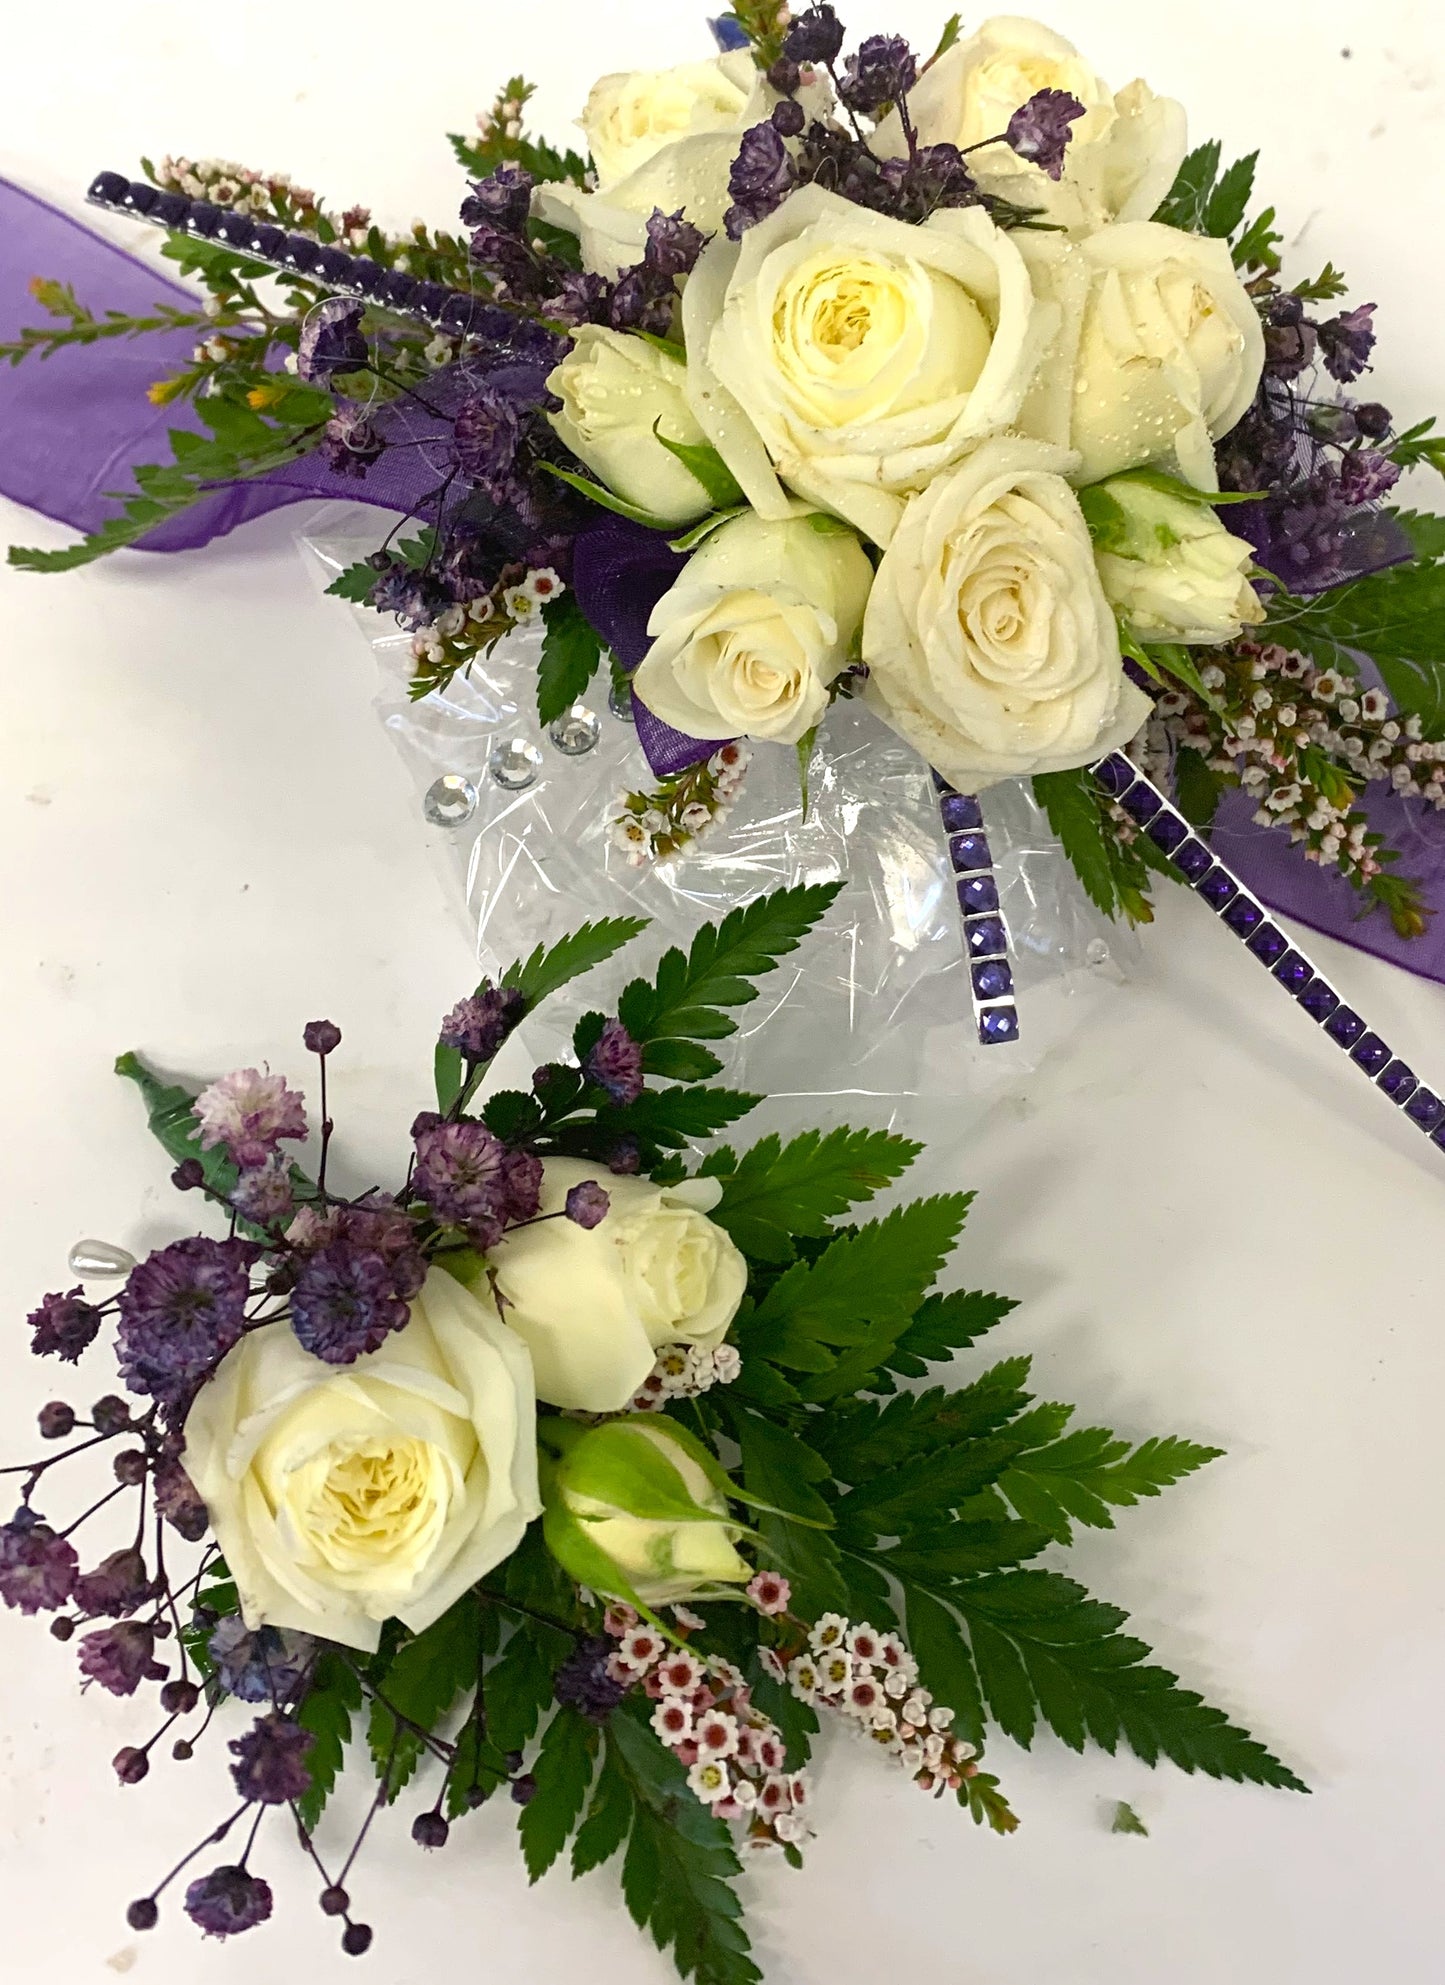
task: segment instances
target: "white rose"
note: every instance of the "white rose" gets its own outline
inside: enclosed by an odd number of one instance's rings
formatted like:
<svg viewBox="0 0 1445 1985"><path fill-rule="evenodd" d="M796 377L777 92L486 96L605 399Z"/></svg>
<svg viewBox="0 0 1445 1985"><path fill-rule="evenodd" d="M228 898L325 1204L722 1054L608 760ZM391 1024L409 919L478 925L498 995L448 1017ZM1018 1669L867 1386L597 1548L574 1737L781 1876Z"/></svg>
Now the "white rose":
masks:
<svg viewBox="0 0 1445 1985"><path fill-rule="evenodd" d="M701 424L757 511L775 519L794 510L782 486L846 519L879 544L888 543L908 493L927 484L983 436L1009 426L1017 416L1042 351L1056 330L1057 307L1037 302L1018 246L978 208L939 211L918 228L872 213L813 184L795 193L737 244L718 237L705 249L684 290L683 315L691 403Z"/></svg>
<svg viewBox="0 0 1445 1985"><path fill-rule="evenodd" d="M377 1647L382 1622L393 1616L420 1632L513 1550L540 1509L532 1370L524 1345L500 1319L490 1298L478 1298L435 1267L411 1307L410 1321L380 1349L348 1366L329 1365L302 1349L288 1323L274 1323L244 1336L201 1390L186 1422L184 1465L202 1498L238 1591L245 1623L301 1629L366 1651Z"/></svg>
<svg viewBox="0 0 1445 1985"><path fill-rule="evenodd" d="M1157 464L1202 489L1218 488L1213 442L1234 428L1255 397L1264 363L1264 340L1258 312L1235 271L1228 245L1151 222L1109 226L1075 244L1026 240L1025 251L1037 289L1056 298L1063 310L1060 334L1022 419L1027 431L1076 451L1082 460L1076 479L1086 484L1144 464Z"/></svg>
<svg viewBox="0 0 1445 1985"><path fill-rule="evenodd" d="M705 541L652 611L647 628L654 640L632 679L637 696L658 718L689 735L704 738L739 736L796 744L816 724L827 707L829 686L849 660L873 578L869 559L853 533L830 518L817 516L773 521L750 512L719 527Z"/></svg>
<svg viewBox="0 0 1445 1985"><path fill-rule="evenodd" d="M1064 478L1071 458L1042 444L1003 437L982 444L961 466L911 502L877 573L864 624L863 656L870 669L866 700L936 768L962 790L972 791L1010 774L1031 774L1086 764L1130 739L1150 710L1149 699L1125 678L1115 620L1099 583L1089 534L1076 497Z"/></svg>
<svg viewBox="0 0 1445 1985"><path fill-rule="evenodd" d="M597 172L597 192L588 192L569 182L547 182L537 188L533 207L538 217L579 234L584 268L610 276L642 259L646 221L656 207L668 215L678 211L707 233L719 231L729 202L728 179L743 131L765 120L778 98L744 49L710 61L665 70L606 76L592 90L582 121ZM825 85L807 85L800 96L810 114L821 114L829 99Z"/></svg>
<svg viewBox="0 0 1445 1985"><path fill-rule="evenodd" d="M1218 645L1236 638L1244 627L1262 622L1266 612L1247 576L1253 560L1253 547L1231 533L1208 503L1162 488L1148 478L1124 476L1085 489L1079 497L1094 540L1099 575L1107 598L1137 640Z"/></svg>
<svg viewBox="0 0 1445 1985"><path fill-rule="evenodd" d="M686 370L681 362L640 337L586 324L576 331L571 349L547 379L548 389L562 401L561 411L548 416L551 425L570 450L619 496L646 510L660 522L674 527L703 517L714 505L700 482L658 439L657 428L675 443L702 445L707 441L685 399Z"/></svg>
<svg viewBox="0 0 1445 1985"><path fill-rule="evenodd" d="M581 1161L555 1157L545 1162L540 1213L560 1214L570 1188L587 1180L599 1182L610 1198L609 1212L590 1230L561 1217L510 1230L488 1255L508 1323L531 1352L539 1398L560 1407L600 1413L622 1410L652 1371L657 1347L674 1341L713 1348L723 1340L747 1288L747 1266L728 1234L705 1216L722 1191L716 1181L702 1179L663 1189L644 1179L613 1176Z"/></svg>
<svg viewBox="0 0 1445 1985"><path fill-rule="evenodd" d="M1043 212L1053 224L1086 230L1113 220L1149 220L1172 185L1187 148L1186 113L1176 101L1156 97L1141 80L1114 94L1069 42L1032 20L1003 15L989 20L971 37L956 44L924 71L909 98L909 111L921 142L985 147L968 158L969 167L985 192ZM1085 106L1085 115L1074 123L1059 182L1003 145L986 143L1003 135L1014 112L1041 90L1066 91ZM878 149L901 154L905 141L892 112L879 132Z"/></svg>

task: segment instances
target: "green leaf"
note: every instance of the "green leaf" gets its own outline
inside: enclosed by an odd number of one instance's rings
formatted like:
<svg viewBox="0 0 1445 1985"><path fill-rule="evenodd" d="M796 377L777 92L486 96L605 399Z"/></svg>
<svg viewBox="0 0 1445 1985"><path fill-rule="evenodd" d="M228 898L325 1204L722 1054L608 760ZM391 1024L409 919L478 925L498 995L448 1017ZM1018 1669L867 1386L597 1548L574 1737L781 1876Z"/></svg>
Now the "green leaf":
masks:
<svg viewBox="0 0 1445 1985"><path fill-rule="evenodd" d="M669 539L669 548L677 552L683 553L692 551L726 522L748 513L750 506L745 503L714 512L680 534Z"/></svg>
<svg viewBox="0 0 1445 1985"><path fill-rule="evenodd" d="M652 429L656 438L689 472L700 485L710 500L715 511L740 507L744 500L744 492L718 452L710 443L685 443L673 440L663 433L660 418Z"/></svg>
<svg viewBox="0 0 1445 1985"><path fill-rule="evenodd" d="M535 1883L556 1860L579 1821L591 1785L598 1741L597 1731L573 1706L563 1705L548 1725L531 1769L536 1790L519 1814L518 1831L530 1881Z"/></svg>
<svg viewBox="0 0 1445 1985"><path fill-rule="evenodd" d="M1417 713L1431 731L1445 727L1445 565L1413 563L1374 574L1303 604L1294 602L1271 621L1270 633L1288 646L1308 653L1325 667L1344 666L1353 673L1352 650L1372 657L1391 697L1404 713Z"/></svg>
<svg viewBox="0 0 1445 1985"><path fill-rule="evenodd" d="M1173 185L1153 217L1155 221L1195 233L1204 231L1205 216L1218 179L1222 148L1218 141L1210 141L1189 154L1182 163Z"/></svg>
<svg viewBox="0 0 1445 1985"><path fill-rule="evenodd" d="M1233 247L1232 258L1237 268L1247 271L1255 268L1274 275L1280 268L1279 248L1284 236L1276 227L1277 210L1271 206L1265 208L1240 234Z"/></svg>
<svg viewBox="0 0 1445 1985"><path fill-rule="evenodd" d="M634 1102L607 1110L605 1120L607 1136L630 1135L665 1149L677 1149L694 1140L708 1138L750 1112L764 1100L760 1094L717 1088L675 1087L645 1091Z"/></svg>
<svg viewBox="0 0 1445 1985"><path fill-rule="evenodd" d="M723 1197L709 1217L727 1230L744 1253L763 1262L788 1263L795 1257L794 1236L825 1237L830 1223L854 1204L868 1199L894 1181L921 1154L922 1145L889 1132L841 1127L830 1132L807 1131L785 1145L772 1133L744 1154L723 1179Z"/></svg>
<svg viewBox="0 0 1445 1985"><path fill-rule="evenodd" d="M1203 233L1213 237L1229 239L1241 225L1253 194L1256 169L1259 155L1257 151L1231 165L1219 179L1206 205L1203 218Z"/></svg>
<svg viewBox="0 0 1445 1985"><path fill-rule="evenodd" d="M921 1680L940 1702L954 1710L957 1734L979 1747L986 1736L986 1719L979 1679L966 1636L956 1615L923 1587L904 1581L905 1631L909 1646L919 1664Z"/></svg>
<svg viewBox="0 0 1445 1985"><path fill-rule="evenodd" d="M995 1482L1021 1449L1021 1436L1009 1432L971 1439L918 1456L855 1486L837 1504L837 1524L840 1535L853 1542L868 1543L881 1536L904 1536L913 1525L928 1522L955 1508Z"/></svg>
<svg viewBox="0 0 1445 1985"><path fill-rule="evenodd" d="M821 1456L796 1434L732 1398L724 1400L723 1409L741 1452L743 1485L751 1495L779 1510L797 1515L810 1524L831 1521L832 1509L816 1486L829 1480L831 1470ZM757 1524L768 1554L794 1585L794 1604L805 1617L815 1618L823 1612L846 1610L847 1590L840 1572L837 1547L826 1532L789 1522L786 1514L761 1516Z"/></svg>
<svg viewBox="0 0 1445 1985"><path fill-rule="evenodd" d="M957 1351L969 1348L1017 1307L1015 1300L985 1292L955 1291L927 1297L884 1361L887 1370L904 1377L922 1377L930 1364L950 1361Z"/></svg>
<svg viewBox="0 0 1445 1985"><path fill-rule="evenodd" d="M526 960L513 963L502 975L501 985L521 991L529 1011L573 979L595 968L646 929L649 919L627 916L597 920L583 925L551 946L539 945Z"/></svg>
<svg viewBox="0 0 1445 1985"><path fill-rule="evenodd" d="M627 1780L616 1758L613 1747L609 1744L604 1747L601 1767L586 1815L573 1843L571 1865L574 1879L607 1861L621 1848L627 1837L634 1817L634 1804Z"/></svg>
<svg viewBox="0 0 1445 1985"><path fill-rule="evenodd" d="M907 1326L947 1258L965 1218L971 1196L954 1194L911 1203L878 1220L843 1231L811 1261L798 1261L778 1277L755 1310L740 1322L736 1334L745 1359L756 1354L798 1371L829 1371L835 1359L823 1347L845 1347L866 1341L873 1325Z"/></svg>
<svg viewBox="0 0 1445 1985"><path fill-rule="evenodd" d="M1071 1748L1080 1749L1090 1739L1112 1754L1122 1739L1148 1764L1165 1755L1184 1771L1302 1791L1307 1789L1292 1771L1164 1668L1145 1664L1150 1651L1144 1643L1117 1631L1128 1619L1120 1609L1091 1599L1081 1586L1057 1573L1024 1570L1004 1572L955 1589L949 1596L965 1620L988 1708L1005 1732L1028 1748L1040 1718Z"/></svg>
<svg viewBox="0 0 1445 1985"><path fill-rule="evenodd" d="M363 1697L360 1679L340 1654L325 1650L318 1659L306 1697L297 1712L297 1720L314 1738L305 1760L312 1782L297 1804L300 1818L309 1829L314 1828L327 1802L341 1768L345 1750L352 1733L352 1715L362 1707Z"/></svg>
<svg viewBox="0 0 1445 1985"><path fill-rule="evenodd" d="M1209 765L1203 754L1189 747L1181 747L1175 755L1175 795L1180 810L1195 829L1208 828L1212 824L1225 790L1225 778Z"/></svg>
<svg viewBox="0 0 1445 1985"><path fill-rule="evenodd" d="M570 591L547 603L541 611L545 627L538 677L537 702L539 721L544 727L554 722L582 697L601 662L602 643Z"/></svg>
<svg viewBox="0 0 1445 1985"><path fill-rule="evenodd" d="M485 1672L487 1726L490 1740L502 1754L525 1750L546 1707L553 1701L554 1672L571 1647L570 1639L522 1617L496 1661Z"/></svg>
<svg viewBox="0 0 1445 1985"><path fill-rule="evenodd" d="M1111 1833L1147 1837L1149 1830L1132 1806L1120 1800L1116 1805L1110 1829Z"/></svg>
<svg viewBox="0 0 1445 1985"><path fill-rule="evenodd" d="M378 577L377 571L364 559L347 566L324 591L329 596L336 596L353 603L365 604L369 602Z"/></svg>
<svg viewBox="0 0 1445 1985"><path fill-rule="evenodd" d="M1391 515L1409 537L1418 560L1429 562L1445 559L1445 518L1438 515L1413 511L1391 510L1386 513Z"/></svg>
<svg viewBox="0 0 1445 1985"><path fill-rule="evenodd" d="M1095 1528L1113 1528L1112 1508L1132 1507L1221 1456L1222 1451L1174 1437L1148 1439L1136 1447L1102 1428L1073 1430L1045 1445L1023 1452L1000 1478L997 1487L1022 1518L1045 1527L1060 1543L1071 1543L1073 1521Z"/></svg>
<svg viewBox="0 0 1445 1985"><path fill-rule="evenodd" d="M773 971L780 959L790 954L827 911L843 885L835 883L779 890L732 911L720 924L703 926L695 935L688 955L673 947L661 958L652 984L637 978L623 990L618 1014L634 1039L646 1047L663 1040L709 1040L723 1038L736 1031L736 1022L721 1009L748 1004L758 995L750 981Z"/></svg>
<svg viewBox="0 0 1445 1985"><path fill-rule="evenodd" d="M680 1765L630 1707L613 1714L606 1736L634 1801L633 1821L623 1869L623 1896L636 1924L650 1931L660 1951L670 1949L679 1974L702 1985L761 1985L762 1973L752 1959L739 1900L730 1884L742 1873L727 1826L692 1796Z"/></svg>
<svg viewBox="0 0 1445 1985"><path fill-rule="evenodd" d="M595 505L659 533L665 533L671 526L639 506L620 498L602 485L581 474L562 467L544 459L537 464L540 469L571 486Z"/></svg>
<svg viewBox="0 0 1445 1985"><path fill-rule="evenodd" d="M180 1084L166 1084L133 1051L121 1054L114 1063L115 1072L136 1084L147 1111L149 1129L175 1166L193 1158L202 1164L205 1188L224 1198L231 1193L239 1174L222 1145L203 1150L193 1106L200 1091ZM314 1194L314 1184L298 1166L289 1167L293 1186L306 1197ZM241 1219L236 1230L246 1238L260 1238L263 1230Z"/></svg>
<svg viewBox="0 0 1445 1985"><path fill-rule="evenodd" d="M825 1415L816 1441L839 1481L862 1483L879 1472L962 1441L992 1433L1016 1418L1031 1399L1023 1388L1030 1372L1030 1358L1022 1356L1006 1360L986 1371L966 1387L952 1392L940 1386L921 1393L900 1393L886 1402L863 1400Z"/></svg>
<svg viewBox="0 0 1445 1985"><path fill-rule="evenodd" d="M1036 775L1032 781L1034 794L1090 900L1110 918L1118 915L1120 905L1100 791L1087 768Z"/></svg>
<svg viewBox="0 0 1445 1985"><path fill-rule="evenodd" d="M421 1739L397 1718L403 1718L430 1733L450 1712L460 1697L477 1682L481 1653L479 1608L475 1594L467 1593L424 1632L404 1641L378 1681L370 1718L369 1743L379 1776L385 1776L387 1802L393 1800L415 1772L423 1751Z"/></svg>

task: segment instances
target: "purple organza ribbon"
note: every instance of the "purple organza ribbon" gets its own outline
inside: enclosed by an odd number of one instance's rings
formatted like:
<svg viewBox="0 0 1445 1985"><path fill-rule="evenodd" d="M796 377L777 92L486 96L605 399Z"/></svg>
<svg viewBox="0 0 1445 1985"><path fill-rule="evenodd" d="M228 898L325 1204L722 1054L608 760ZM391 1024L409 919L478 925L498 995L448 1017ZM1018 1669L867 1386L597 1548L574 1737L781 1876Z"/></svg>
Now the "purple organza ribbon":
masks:
<svg viewBox="0 0 1445 1985"><path fill-rule="evenodd" d="M115 513L110 493L131 488L131 465L167 459L166 429L198 426L188 406L154 407L145 389L188 361L198 333L181 330L63 350L50 359L0 367L0 494L78 530L91 532ZM38 314L28 281L37 275L67 283L96 312L146 313L160 301L191 310L198 296L24 190L0 178L0 342L11 342ZM1220 815L1221 854L1260 897L1279 912L1445 984L1445 913L1422 938L1401 940L1379 912L1361 920L1359 896L1341 878L1302 860L1281 833L1253 826L1248 799L1230 794ZM298 501L345 498L412 514L436 489L442 471L423 416L415 414L412 446L392 448L362 481L332 471L313 453L254 480L225 486L145 537L144 549L170 551L198 548L253 518ZM575 546L578 600L629 670L642 658L650 610L685 562L659 536L617 518L584 533ZM1421 878L1428 905L1445 912L1445 819L1379 790L1364 801L1372 823L1403 856L1403 869ZM634 700L641 742L655 770L663 775L699 761L723 742L691 739L661 723Z"/></svg>

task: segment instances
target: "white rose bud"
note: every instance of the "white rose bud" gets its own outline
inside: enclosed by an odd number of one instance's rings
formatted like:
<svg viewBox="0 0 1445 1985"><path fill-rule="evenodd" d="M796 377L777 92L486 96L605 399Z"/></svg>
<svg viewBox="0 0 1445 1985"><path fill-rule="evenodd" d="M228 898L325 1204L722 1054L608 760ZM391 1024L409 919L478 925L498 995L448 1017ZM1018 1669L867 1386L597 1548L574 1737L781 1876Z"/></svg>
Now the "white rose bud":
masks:
<svg viewBox="0 0 1445 1985"><path fill-rule="evenodd" d="M969 155L969 167L985 192L1043 212L1051 223L1085 231L1113 220L1149 220L1171 187L1188 146L1185 113L1176 101L1157 97L1139 80L1115 94L1069 42L1034 20L996 16L925 69L909 97L910 115L921 143L983 148ZM1059 182L1003 144L988 144L1005 132L1013 114L1042 89L1066 92L1084 105L1085 115L1073 124ZM889 114L874 142L880 150L900 156L907 146L895 112Z"/></svg>
<svg viewBox="0 0 1445 1985"><path fill-rule="evenodd" d="M1247 576L1254 548L1230 532L1212 507L1187 495L1174 494L1148 477L1123 476L1083 490L1080 500L1094 540L1100 577L1106 596L1136 640L1222 645L1265 618L1263 606Z"/></svg>
<svg viewBox="0 0 1445 1985"><path fill-rule="evenodd" d="M499 1317L495 1306L434 1267L411 1308L410 1321L377 1351L343 1367L326 1363L301 1348L288 1322L270 1324L243 1337L200 1391L186 1421L183 1465L206 1504L218 1543L237 1586L245 1623L303 1630L365 1651L377 1648L382 1622L394 1616L419 1633L517 1547L529 1522L540 1513L532 1370L524 1345Z"/></svg>
<svg viewBox="0 0 1445 1985"><path fill-rule="evenodd" d="M1057 306L1037 302L1018 246L978 208L941 210L917 227L866 210L814 184L795 193L736 244L718 236L705 248L683 294L690 399L698 419L756 510L777 519L796 512L784 488L846 519L878 544L887 545L908 493L924 486L983 437L1015 421L1043 350L1058 326Z"/></svg>
<svg viewBox="0 0 1445 1985"><path fill-rule="evenodd" d="M685 445L706 445L706 439L685 398L686 368L676 359L638 336L587 324L576 331L571 349L547 379L548 389L562 401L561 411L549 416L550 424L566 445L610 490L666 525L677 526L700 519L715 506L704 487L658 437L658 428L669 440Z"/></svg>
<svg viewBox="0 0 1445 1985"><path fill-rule="evenodd" d="M1149 699L1125 678L1115 619L1102 590L1083 513L1064 476L1072 464L1069 455L1035 442L1001 437L982 444L962 465L911 502L878 571L864 623L863 655L870 671L865 698L937 770L966 792L1011 775L1066 769L1088 763L1132 738L1149 712Z"/></svg>
<svg viewBox="0 0 1445 1985"><path fill-rule="evenodd" d="M1257 309L1236 274L1228 244L1146 221L1107 227L1077 243L1064 244L1056 237L1019 235L1037 289L1060 302L1063 327L1021 418L1025 431L1079 453L1076 481L1088 484L1132 468L1154 464L1206 491L1218 488L1213 442L1234 428L1255 397L1263 368L1265 343Z"/></svg>
<svg viewBox="0 0 1445 1985"><path fill-rule="evenodd" d="M656 1415L637 1415L586 1430L564 1422L550 1422L546 1433L562 1450L546 1472L544 1535L554 1557L573 1578L602 1596L657 1606L697 1597L719 1583L745 1583L753 1573L732 1544L739 1526L729 1520L729 1480L707 1448L676 1422Z"/></svg>
<svg viewBox="0 0 1445 1985"><path fill-rule="evenodd" d="M829 686L849 660L873 576L869 559L853 533L826 517L772 521L749 512L721 526L708 537L654 609L647 625L654 642L633 676L636 695L658 718L689 735L706 739L741 735L787 743L798 743L827 710Z"/></svg>
<svg viewBox="0 0 1445 1985"><path fill-rule="evenodd" d="M726 1232L705 1216L722 1192L715 1180L697 1180L662 1189L646 1179L614 1176L576 1159L552 1158L545 1162L540 1211L544 1215L560 1213L573 1186L598 1181L609 1196L609 1212L589 1230L566 1218L548 1218L507 1232L488 1257L508 1322L531 1354L539 1397L555 1406L599 1413L625 1408L652 1370L659 1345L678 1342L712 1349L723 1340L741 1302L747 1283L746 1262Z"/></svg>

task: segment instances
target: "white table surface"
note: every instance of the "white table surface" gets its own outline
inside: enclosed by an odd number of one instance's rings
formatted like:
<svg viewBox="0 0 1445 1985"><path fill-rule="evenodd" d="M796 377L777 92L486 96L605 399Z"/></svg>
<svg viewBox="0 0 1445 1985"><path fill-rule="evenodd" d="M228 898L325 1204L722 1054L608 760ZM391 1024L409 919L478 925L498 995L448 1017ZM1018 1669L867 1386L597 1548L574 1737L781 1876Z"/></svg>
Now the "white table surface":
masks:
<svg viewBox="0 0 1445 1985"><path fill-rule="evenodd" d="M1385 1107L1188 900L1166 901L1141 971L1065 1058L1045 1065L963 1140L921 1103L910 1123L935 1139L929 1183L982 1187L966 1250L970 1277L1026 1299L994 1343L1037 1353L1040 1388L1133 1435L1172 1429L1228 1448L1230 1457L1072 1554L1079 1576L1125 1606L1164 1659L1293 1761L1317 1789L1307 1800L1039 1744L991 1750L1025 1825L1001 1842L914 1793L850 1743L835 1744L818 1771L819 1834L802 1875L772 1869L747 1882L758 1947L777 1985L932 1977L974 1985L1342 1985L1361 1977L1421 1985L1441 1977L1438 1842L1445 1817L1440 1423L1445 1160ZM390 1162L425 1089L434 1020L469 981L470 947L432 865L409 784L369 709L372 663L343 614L318 602L283 514L198 557L123 559L69 579L0 574L0 962L4 1019L2 1450L29 1452L33 1411L62 1376L30 1365L22 1320L83 1232L146 1248L182 1231L181 1212L111 1058L129 1045L197 1073L263 1058L294 1069L299 1024L325 1011L347 1031L336 1091L353 1175ZM283 165L332 194L368 199L386 221L449 217L459 190L444 143L517 67L546 75L538 110L559 134L597 72L636 60L682 60L705 47L686 10L634 1L309 8L268 0L221 8L71 0L9 21L0 172L72 201L95 169L170 148ZM225 1807L220 1751L120 1792L106 1760L142 1723L137 1706L77 1695L71 1658L35 1623L0 1614L0 1973L15 1985L132 1975L162 1985L255 1975L417 1985L432 1978L649 1985L672 1974L624 1917L611 1872L530 1894L498 1811L426 1858L393 1825L353 1886L379 1935L364 1975L344 1960L286 1841L264 1857L279 1916L255 1937L202 1948L185 1925L137 1939L121 1912ZM1410 419L1440 403L1438 200L1445 115L1445 26L1425 3L1059 0L1052 17L1118 82L1137 72L1190 103L1194 134L1265 149L1264 181L1306 266L1331 256L1381 308L1380 395ZM1321 961L1426 1074L1445 1075L1445 994L1321 939ZM918 0L901 0L886 21L925 42L938 24ZM5 510L0 535L60 543L59 529ZM1112 1801L1143 1814L1149 1839L1111 1836ZM108 1388L107 1357L92 1353L79 1396Z"/></svg>

